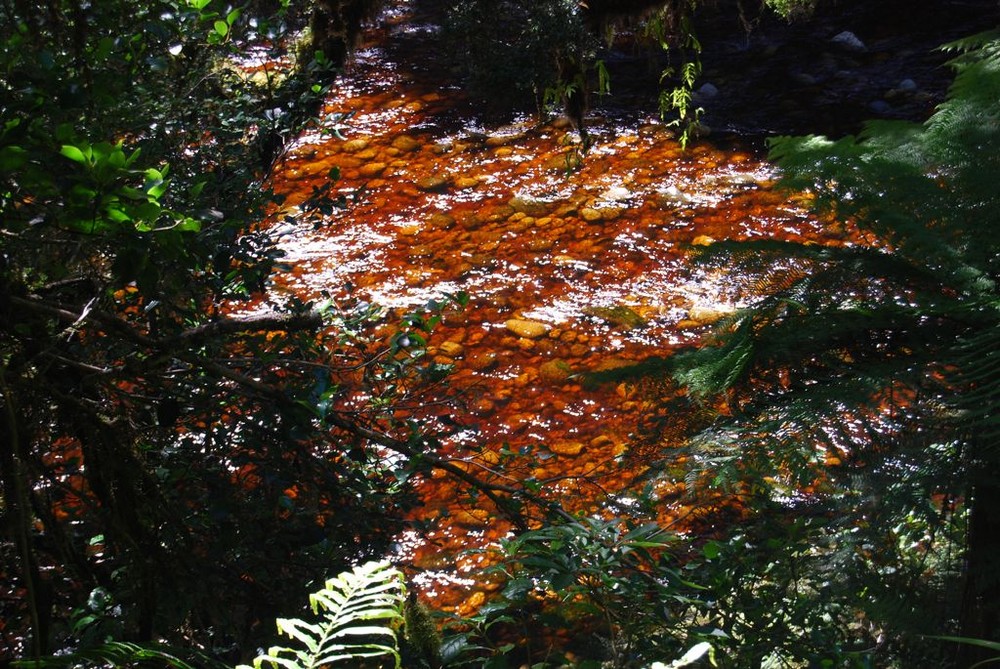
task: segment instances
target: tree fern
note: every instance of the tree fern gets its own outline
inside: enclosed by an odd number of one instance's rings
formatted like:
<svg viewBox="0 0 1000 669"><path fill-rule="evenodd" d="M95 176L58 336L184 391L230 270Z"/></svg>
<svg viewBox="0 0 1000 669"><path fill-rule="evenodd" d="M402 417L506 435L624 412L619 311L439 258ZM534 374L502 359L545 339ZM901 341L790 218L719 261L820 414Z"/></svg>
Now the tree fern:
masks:
<svg viewBox="0 0 1000 669"><path fill-rule="evenodd" d="M280 619L276 621L279 632L298 642L296 647L272 647L254 660L254 669L270 666L276 669L312 669L329 665L344 664L357 666L367 658L388 658L399 669L401 662L394 626L403 620L405 589L402 574L387 562L369 562L328 580L322 589L310 595L311 608L320 618L317 623L298 619ZM242 665L237 669L252 669L247 665Z"/></svg>
<svg viewBox="0 0 1000 669"><path fill-rule="evenodd" d="M693 481L742 479L747 489L762 493L754 503L761 512L803 513L816 540L820 530L855 548L837 572L851 575L866 594L864 607L880 624L933 632L926 625L958 619L963 635L997 641L1000 614L1000 526L994 510L1000 502L1000 297L1000 249L996 233L1000 212L1000 30L949 45L957 75L947 98L924 124L884 121L869 124L861 135L834 140L823 137L780 138L771 145L786 187L812 192L817 210L853 224L867 238L869 245L809 246L765 242L714 245L712 252L749 291L765 285L765 293L714 333L700 350L675 358L675 376L696 396L724 395L732 412L691 444L696 458L712 476L692 477ZM953 579L964 563L966 583ZM927 610L940 610L941 618L926 616Z"/></svg>

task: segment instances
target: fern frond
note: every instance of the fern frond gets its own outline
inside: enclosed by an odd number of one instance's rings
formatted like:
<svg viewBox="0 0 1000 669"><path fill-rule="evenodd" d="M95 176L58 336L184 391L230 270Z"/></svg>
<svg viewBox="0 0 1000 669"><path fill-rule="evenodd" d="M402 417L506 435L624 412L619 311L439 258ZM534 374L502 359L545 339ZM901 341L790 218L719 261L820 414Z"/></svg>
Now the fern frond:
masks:
<svg viewBox="0 0 1000 669"><path fill-rule="evenodd" d="M154 665L158 667L169 667L173 669L195 669L195 667L207 667L221 669L226 666L205 656L186 650L163 645L143 644L112 641L91 648L61 655L28 660L12 661L11 666L26 669L66 669L91 666L112 666L117 667ZM183 658L193 656L194 664Z"/></svg>
<svg viewBox="0 0 1000 669"><path fill-rule="evenodd" d="M940 47L940 50L946 53L965 53L986 47L992 42L1000 40L1000 29L992 29L969 36L964 37L945 44Z"/></svg>
<svg viewBox="0 0 1000 669"><path fill-rule="evenodd" d="M403 619L405 592L402 574L386 561L366 563L326 581L324 588L310 595L310 604L314 614L321 614L320 622L310 622L299 619L277 619L278 630L299 643L303 648L273 647L254 660L254 669L269 665L275 669L312 669L328 665L379 657L391 658L397 669L402 665L393 624ZM246 665L242 665L237 669L252 669Z"/></svg>

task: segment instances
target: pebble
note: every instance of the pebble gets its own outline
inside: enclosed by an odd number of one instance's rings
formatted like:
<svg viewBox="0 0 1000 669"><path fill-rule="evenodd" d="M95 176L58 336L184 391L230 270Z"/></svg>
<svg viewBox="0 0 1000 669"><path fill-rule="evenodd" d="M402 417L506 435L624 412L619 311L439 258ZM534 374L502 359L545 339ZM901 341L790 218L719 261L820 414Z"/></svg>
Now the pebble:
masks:
<svg viewBox="0 0 1000 669"><path fill-rule="evenodd" d="M572 374L572 369L566 361L561 359L556 359L545 362L539 367L538 372L539 378L546 383L555 384L559 384L565 382Z"/></svg>
<svg viewBox="0 0 1000 669"><path fill-rule="evenodd" d="M404 152L411 152L416 150L420 147L420 143L415 139L406 135L401 135L392 140L392 147Z"/></svg>
<svg viewBox="0 0 1000 669"><path fill-rule="evenodd" d="M522 195L516 195L507 202L515 212L521 212L534 217L544 216L552 208L552 204L546 201Z"/></svg>
<svg viewBox="0 0 1000 669"><path fill-rule="evenodd" d="M688 319L702 325L712 324L729 315L735 312L735 308L727 305L718 304L709 306L701 305L695 305L691 307L688 313Z"/></svg>
<svg viewBox="0 0 1000 669"><path fill-rule="evenodd" d="M632 329L645 326L648 323L634 310L626 306L621 305L612 307L590 306L583 308L583 313L596 317L612 326L625 329Z"/></svg>
<svg viewBox="0 0 1000 669"><path fill-rule="evenodd" d="M442 192L447 190L449 183L447 178L439 175L433 175L420 178L416 182L416 186L421 190L427 192Z"/></svg>
<svg viewBox="0 0 1000 669"><path fill-rule="evenodd" d="M455 226L456 221L454 217L450 215L441 213L430 214L427 220L428 225L439 230L447 230Z"/></svg>
<svg viewBox="0 0 1000 669"><path fill-rule="evenodd" d="M867 48L863 41L851 31L842 31L829 40L836 45L845 51L852 53L863 53L867 52Z"/></svg>
<svg viewBox="0 0 1000 669"><path fill-rule="evenodd" d="M696 92L698 96L707 99L715 98L719 93L719 89L711 83L707 82L698 88Z"/></svg>
<svg viewBox="0 0 1000 669"><path fill-rule="evenodd" d="M465 349L460 343L453 341L444 341L437 347L440 353L451 358L461 357L464 353Z"/></svg>
<svg viewBox="0 0 1000 669"><path fill-rule="evenodd" d="M580 217L585 221L589 223L596 223L602 221L604 217L599 210L587 207L584 207L578 211Z"/></svg>
<svg viewBox="0 0 1000 669"><path fill-rule="evenodd" d="M670 208L690 204L693 200L692 196L682 191L676 185L671 185L664 189L656 191L655 200L657 206L661 208Z"/></svg>
<svg viewBox="0 0 1000 669"><path fill-rule="evenodd" d="M372 162L361 166L357 172L363 177L372 177L380 175L384 172L387 167L386 163L380 162Z"/></svg>
<svg viewBox="0 0 1000 669"><path fill-rule="evenodd" d="M454 185L456 189L463 190L474 188L479 185L479 180L473 177L459 177L454 180Z"/></svg>
<svg viewBox="0 0 1000 669"><path fill-rule="evenodd" d="M557 441L546 444L549 451L558 455L573 456L579 455L584 450L584 445L582 442L574 441Z"/></svg>
<svg viewBox="0 0 1000 669"><path fill-rule="evenodd" d="M481 372L490 371L498 366L499 359L498 355L492 351L475 355L468 359L469 366L476 371Z"/></svg>
<svg viewBox="0 0 1000 669"><path fill-rule="evenodd" d="M601 193L599 199L610 202L625 202L629 200L633 197L632 191L622 186L612 186Z"/></svg>
<svg viewBox="0 0 1000 669"><path fill-rule="evenodd" d="M341 145L342 150L345 152L352 153L365 149L368 145L368 141L366 139L358 138L348 140Z"/></svg>
<svg viewBox="0 0 1000 669"><path fill-rule="evenodd" d="M536 321L521 319L511 319L506 321L505 326L508 331L522 338L529 339L537 339L546 335L550 329L548 325Z"/></svg>
<svg viewBox="0 0 1000 669"><path fill-rule="evenodd" d="M612 439L606 435L602 434L595 437L590 441L590 446L594 448L599 448L608 446L614 443Z"/></svg>

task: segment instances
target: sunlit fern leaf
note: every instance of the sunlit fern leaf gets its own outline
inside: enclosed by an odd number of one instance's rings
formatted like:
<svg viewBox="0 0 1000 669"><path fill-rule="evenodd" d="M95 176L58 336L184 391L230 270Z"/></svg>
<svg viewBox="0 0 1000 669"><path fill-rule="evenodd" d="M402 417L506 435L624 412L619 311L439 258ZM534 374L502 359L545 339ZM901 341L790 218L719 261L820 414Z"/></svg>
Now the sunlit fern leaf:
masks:
<svg viewBox="0 0 1000 669"><path fill-rule="evenodd" d="M299 619L280 619L276 621L279 632L298 642L298 647L273 647L255 659L253 667L257 669L268 666L278 669L308 669L337 664L357 666L366 658L388 658L397 669L402 665L393 625L403 620L405 589L402 574L385 561L366 563L326 581L324 588L310 595L310 604L314 613L320 616L319 622L310 622ZM251 669L246 664L237 669Z"/></svg>
<svg viewBox="0 0 1000 669"><path fill-rule="evenodd" d="M979 304L977 311L983 316L984 324L974 334L958 341L951 364L951 379L965 391L952 398L951 406L955 411L958 421L969 430L981 435L981 443L993 444L1000 435L1000 347L1000 304L992 301L985 304Z"/></svg>
<svg viewBox="0 0 1000 669"><path fill-rule="evenodd" d="M965 53L982 49L991 48L995 49L1000 48L1000 29L993 29L987 31L964 37L941 46L940 50L947 53Z"/></svg>

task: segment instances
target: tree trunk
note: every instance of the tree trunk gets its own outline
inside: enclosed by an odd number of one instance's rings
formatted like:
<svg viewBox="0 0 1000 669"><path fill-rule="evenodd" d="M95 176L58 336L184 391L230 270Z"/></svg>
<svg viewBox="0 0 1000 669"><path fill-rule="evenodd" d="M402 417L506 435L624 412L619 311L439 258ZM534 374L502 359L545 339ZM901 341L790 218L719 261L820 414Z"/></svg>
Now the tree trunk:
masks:
<svg viewBox="0 0 1000 669"><path fill-rule="evenodd" d="M983 467L970 496L971 505L967 546L967 574L960 615L960 635L967 638L1000 642L1000 481L996 478L1000 473ZM958 653L958 667L965 668L979 662L1000 656L1000 652L968 644L962 644Z"/></svg>

